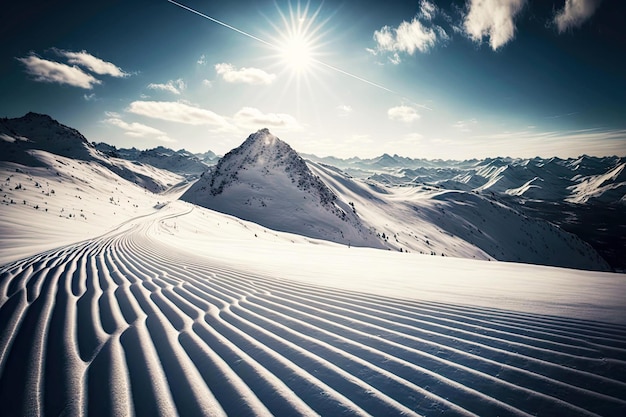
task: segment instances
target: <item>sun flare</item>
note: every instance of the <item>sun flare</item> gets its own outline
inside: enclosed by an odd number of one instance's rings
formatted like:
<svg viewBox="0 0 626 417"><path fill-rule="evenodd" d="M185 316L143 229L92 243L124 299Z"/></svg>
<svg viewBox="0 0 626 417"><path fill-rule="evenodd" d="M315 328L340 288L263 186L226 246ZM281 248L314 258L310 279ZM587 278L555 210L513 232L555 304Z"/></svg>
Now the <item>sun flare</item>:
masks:
<svg viewBox="0 0 626 417"><path fill-rule="evenodd" d="M278 12L282 25L272 24L278 36L274 40L279 59L292 74L298 76L310 73L314 65L319 62L317 57L318 53L317 51L321 46L321 39L325 33L323 33L323 28L325 21L319 21L319 17L320 9L310 11L308 3L304 6L299 3L294 7L290 3L287 14L278 8Z"/></svg>
<svg viewBox="0 0 626 417"><path fill-rule="evenodd" d="M313 61L312 52L312 47L307 39L301 34L295 34L285 41L280 50L281 58L291 69L299 73L308 70Z"/></svg>

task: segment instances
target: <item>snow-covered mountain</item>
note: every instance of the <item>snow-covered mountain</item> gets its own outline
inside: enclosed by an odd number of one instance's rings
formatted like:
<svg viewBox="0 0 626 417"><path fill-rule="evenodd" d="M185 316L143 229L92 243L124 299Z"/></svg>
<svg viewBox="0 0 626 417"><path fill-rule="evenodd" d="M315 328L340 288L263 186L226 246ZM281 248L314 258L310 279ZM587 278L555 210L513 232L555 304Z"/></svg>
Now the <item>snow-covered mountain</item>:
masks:
<svg viewBox="0 0 626 417"><path fill-rule="evenodd" d="M248 137L243 144L226 154L213 169L206 172L181 198L186 201L263 225L271 229L358 246L383 247L383 242L370 230L365 227L350 205L336 196L318 177L314 175L301 157L287 144L272 134L265 128Z"/></svg>
<svg viewBox="0 0 626 417"><path fill-rule="evenodd" d="M180 182L184 179L168 170L164 171L151 164L137 163L107 155L99 151L79 132L74 129L61 124L47 115L39 114L31 112L20 118L9 119L5 118L0 119L0 152L3 161L12 162L31 167L47 167L52 170L57 163L39 156L40 151L69 158L80 163L98 164L129 181L154 192L161 192Z"/></svg>
<svg viewBox="0 0 626 417"><path fill-rule="evenodd" d="M591 246L577 237L542 219L533 218L490 196L474 192L444 190L427 186L399 187L386 187L370 180L366 181L349 176L338 169L320 164L310 163L312 169L336 194L349 203L364 225L385 238L385 244L391 249L443 256L519 262L599 270L606 270L610 267Z"/></svg>
<svg viewBox="0 0 626 417"><path fill-rule="evenodd" d="M46 115L29 112L24 117L11 119L5 118L0 119L0 151L3 160L33 166L42 166L42 162L33 157L29 152L32 149L43 150L58 155L84 161L94 160L94 148L81 133L74 129L63 125Z"/></svg>
<svg viewBox="0 0 626 417"><path fill-rule="evenodd" d="M162 146L141 151L133 147L129 149L122 148L120 149L102 142L94 144L95 148L110 156L124 159L150 165L192 178L197 177L205 171L208 165L203 162L199 157L184 149L176 151Z"/></svg>
<svg viewBox="0 0 626 417"><path fill-rule="evenodd" d="M333 166L304 160L288 145L264 129L250 135L243 144L226 155L182 196L183 200L263 225L270 228L346 244L415 252L432 255L521 262L608 271L609 267L593 248L575 236L543 220L534 219L485 195L474 192L452 191L427 186L391 187L353 177ZM387 155L382 159L386 165L398 158Z"/></svg>
<svg viewBox="0 0 626 417"><path fill-rule="evenodd" d="M211 166L216 164L219 160L221 157L213 152L209 150L209 151L201 153L198 153L194 154L198 159L207 165Z"/></svg>
<svg viewBox="0 0 626 417"><path fill-rule="evenodd" d="M388 188L403 187L414 188L429 187L434 189L477 193L489 199L502 203L531 218L546 220L590 243L615 270L626 270L626 261L622 253L626 243L626 156L596 157L585 156L567 159L553 158L542 158L518 159L503 157L461 161L415 159L386 155L370 159L351 158L343 159L332 157L319 158L314 155L305 155L310 160L335 166L354 177L374 181ZM391 159L395 161L395 166L383 166L378 161Z"/></svg>
<svg viewBox="0 0 626 417"><path fill-rule="evenodd" d="M369 178L388 185L414 185L425 184L452 190L478 191L544 201L582 203L597 201L604 203L626 203L626 157L599 157L583 156L574 159L546 158L515 159L502 157L479 160L453 161L414 159L384 154L378 158L366 159L355 158L345 159L331 157L327 158L320 158L313 155L304 155L310 160L333 165L356 177Z"/></svg>

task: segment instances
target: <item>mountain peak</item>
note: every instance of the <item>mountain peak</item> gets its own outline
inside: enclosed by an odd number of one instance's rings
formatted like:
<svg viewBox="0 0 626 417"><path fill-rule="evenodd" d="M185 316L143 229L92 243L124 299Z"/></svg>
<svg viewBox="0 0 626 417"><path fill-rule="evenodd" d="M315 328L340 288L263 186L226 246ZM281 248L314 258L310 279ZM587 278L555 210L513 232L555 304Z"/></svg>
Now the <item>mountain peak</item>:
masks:
<svg viewBox="0 0 626 417"><path fill-rule="evenodd" d="M274 135L270 132L268 128L263 128L252 134L247 137L246 141L241 146L249 146L270 147L276 145L277 143L282 146L287 144L279 139Z"/></svg>
<svg viewBox="0 0 626 417"><path fill-rule="evenodd" d="M50 116L46 114L37 113L31 111L26 114L21 118L24 119L29 119L31 120L36 119L40 119L50 121L56 121Z"/></svg>
<svg viewBox="0 0 626 417"><path fill-rule="evenodd" d="M211 194L216 195L221 194L225 188L240 181L240 177L246 172L251 174L253 182L257 181L261 178L268 179L276 178L276 176L287 175L292 184L296 184L298 188L305 188L311 186L321 191L322 202L329 202L334 200L334 195L315 178L304 161L294 149L264 128L252 134L238 147L227 153L218 163L211 173L210 190Z"/></svg>
<svg viewBox="0 0 626 417"><path fill-rule="evenodd" d="M286 143L270 133L268 129L262 129L250 135L239 147L232 150L222 157L216 166L205 173L181 198L186 201L257 223L276 230L301 234L311 237L358 245L364 245L371 240L370 245L376 245L376 238L363 229L359 219L346 202L339 201L334 193L318 176L314 175L307 164L297 152Z"/></svg>

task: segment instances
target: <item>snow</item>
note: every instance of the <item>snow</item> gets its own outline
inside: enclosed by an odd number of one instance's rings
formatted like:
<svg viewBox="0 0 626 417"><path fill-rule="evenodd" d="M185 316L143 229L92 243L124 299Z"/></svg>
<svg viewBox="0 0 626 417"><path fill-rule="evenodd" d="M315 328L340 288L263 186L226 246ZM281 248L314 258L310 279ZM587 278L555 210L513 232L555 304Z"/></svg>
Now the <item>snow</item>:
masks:
<svg viewBox="0 0 626 417"><path fill-rule="evenodd" d="M179 200L188 186L175 174L126 161L98 158L79 160L33 149L25 153L36 166L0 161L3 202L0 206L0 398L3 415L269 415L625 415L626 403L626 275L516 263L455 258L351 246L280 231ZM403 241L409 238L399 226L409 221L430 235L432 245L464 245L466 251L480 254L476 246L443 229L458 223L469 227L482 218L477 213L492 207L490 219L508 216L505 224L523 225L534 233L545 223L530 224L518 212L476 194L423 187L384 188L378 184L355 180L338 170L310 162L307 166L336 197L335 207L355 207L358 220ZM112 165L131 178L150 178L159 195L114 173ZM550 246L562 241L557 232L543 232L542 237L555 236ZM279 177L284 170L275 170L269 177ZM248 185L259 176L243 177ZM493 233L504 225L496 222Z"/></svg>
<svg viewBox="0 0 626 417"><path fill-rule="evenodd" d="M185 188L176 190L172 185L173 194L167 193L156 195L138 185L130 183L109 169L95 161L83 161L52 154L44 151L30 151L29 155L40 165L35 167L0 161L0 192L1 202L0 233L3 237L0 247L0 264L21 258L27 255L101 234L127 220L154 211L153 207L164 200L175 199ZM160 188L166 188L167 184L178 183L183 179L169 172L146 166L138 166L127 161L113 160L120 172L130 172L150 178L150 184L158 184Z"/></svg>
<svg viewBox="0 0 626 417"><path fill-rule="evenodd" d="M626 171L624 170L626 163L622 163L604 174L585 176L579 176L577 179L577 184L568 187L572 192L571 196L566 200L575 203L585 203L592 199L598 199L604 201L622 201L626 195Z"/></svg>
<svg viewBox="0 0 626 417"><path fill-rule="evenodd" d="M0 337L0 400L6 413L18 415L38 414L163 415L418 415L453 414L620 415L626 408L623 378L626 337L626 276L548 267L425 256L340 245L279 232L176 200L125 222L103 235L43 253L0 267L0 315L4 316Z"/></svg>

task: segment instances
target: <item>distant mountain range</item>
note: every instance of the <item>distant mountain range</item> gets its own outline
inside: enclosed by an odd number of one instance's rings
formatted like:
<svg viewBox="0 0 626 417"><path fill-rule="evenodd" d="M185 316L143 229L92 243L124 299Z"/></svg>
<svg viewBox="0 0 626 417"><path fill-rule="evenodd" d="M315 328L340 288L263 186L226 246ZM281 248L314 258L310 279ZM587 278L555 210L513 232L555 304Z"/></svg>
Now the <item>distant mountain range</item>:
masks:
<svg viewBox="0 0 626 417"><path fill-rule="evenodd" d="M139 150L133 147L129 149L123 148L118 149L114 146L102 142L93 144L96 149L109 156L152 165L158 168L165 169L183 175L191 177L197 177L205 171L207 167L216 163L220 159L217 155L210 151L200 154L193 154L183 149L177 151L161 146L152 149L144 150Z"/></svg>
<svg viewBox="0 0 626 417"><path fill-rule="evenodd" d="M460 161L414 159L386 154L373 159L303 156L265 129L250 135L242 144L221 158L209 151L203 154L160 147L148 150L122 149L103 143L90 143L78 131L62 125L48 116L30 113L19 119L0 119L0 151L4 160L28 166L45 166L51 158L41 158L39 151L100 165L127 180L154 192L161 192L180 185L183 176L190 185L181 199L277 230L344 244L435 255L530 263L598 270L626 269L626 261L621 253L626 245L626 157L584 157L575 159L543 158L522 159L500 158Z"/></svg>
<svg viewBox="0 0 626 417"><path fill-rule="evenodd" d="M589 201L598 201L604 203L626 203L626 157L593 157L584 155L578 158L562 159L554 157L550 158L515 159L511 158L488 158L481 160L449 161L437 160L413 159L385 154L378 158L366 159L355 158L343 159L332 157L319 158L314 155L302 155L310 160L335 166L356 177L367 178L392 186L409 186L419 184L427 184L446 189L454 190L488 192L531 199L549 201L566 201L576 203L585 203Z"/></svg>

